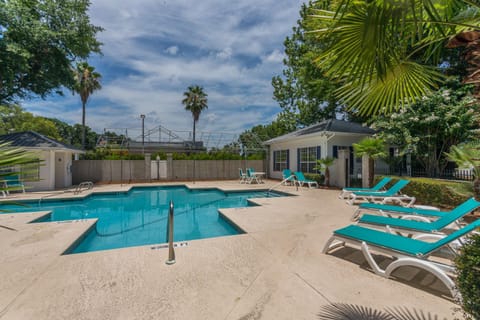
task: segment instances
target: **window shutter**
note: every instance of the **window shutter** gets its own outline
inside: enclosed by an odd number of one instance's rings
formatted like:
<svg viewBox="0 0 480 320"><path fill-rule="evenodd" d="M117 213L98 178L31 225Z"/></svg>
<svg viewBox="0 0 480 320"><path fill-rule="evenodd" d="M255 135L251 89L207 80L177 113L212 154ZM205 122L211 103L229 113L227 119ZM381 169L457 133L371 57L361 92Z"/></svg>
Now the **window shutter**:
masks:
<svg viewBox="0 0 480 320"><path fill-rule="evenodd" d="M333 147L333 156L334 158L338 158L338 147L339 146L335 145Z"/></svg>
<svg viewBox="0 0 480 320"><path fill-rule="evenodd" d="M354 164L355 160L354 155L354 151L353 146L351 146L349 147L350 159L350 174L352 175L354 172Z"/></svg>
<svg viewBox="0 0 480 320"><path fill-rule="evenodd" d="M321 147L319 146L317 146L316 154L316 158L317 160L321 159Z"/></svg>
<svg viewBox="0 0 480 320"><path fill-rule="evenodd" d="M276 162L277 164L276 158L277 160L277 155L278 151L273 151L273 171L277 171Z"/></svg>
<svg viewBox="0 0 480 320"><path fill-rule="evenodd" d="M287 149L286 152L286 168L289 169L290 169L290 165L289 154L289 149Z"/></svg>
<svg viewBox="0 0 480 320"><path fill-rule="evenodd" d="M301 149L297 148L297 171L301 171L300 166L300 150Z"/></svg>

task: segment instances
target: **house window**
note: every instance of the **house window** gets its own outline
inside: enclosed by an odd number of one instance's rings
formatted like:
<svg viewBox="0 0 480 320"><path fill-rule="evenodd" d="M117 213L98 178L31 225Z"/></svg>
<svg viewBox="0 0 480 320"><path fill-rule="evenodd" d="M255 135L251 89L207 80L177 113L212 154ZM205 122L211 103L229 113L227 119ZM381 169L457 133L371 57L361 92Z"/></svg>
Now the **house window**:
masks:
<svg viewBox="0 0 480 320"><path fill-rule="evenodd" d="M321 158L320 157L320 147L308 147L306 148L301 148L297 149L298 151L298 170L303 172L306 173L317 173L317 170L312 169L317 165L316 160Z"/></svg>
<svg viewBox="0 0 480 320"><path fill-rule="evenodd" d="M273 152L273 170L276 171L282 171L289 168L289 150L278 150Z"/></svg>
<svg viewBox="0 0 480 320"><path fill-rule="evenodd" d="M25 181L36 181L40 180L40 160L38 159L28 164L21 165L20 169L21 175L21 179Z"/></svg>

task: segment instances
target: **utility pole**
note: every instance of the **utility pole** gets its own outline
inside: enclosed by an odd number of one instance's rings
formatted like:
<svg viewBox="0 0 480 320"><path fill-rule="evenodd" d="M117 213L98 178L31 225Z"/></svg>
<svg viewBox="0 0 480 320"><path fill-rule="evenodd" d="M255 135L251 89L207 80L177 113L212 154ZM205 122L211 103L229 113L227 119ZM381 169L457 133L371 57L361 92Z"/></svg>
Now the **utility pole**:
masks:
<svg viewBox="0 0 480 320"><path fill-rule="evenodd" d="M144 132L144 121L146 116L143 114L141 114L140 117L142 120L142 154L146 153L144 151L144 141L145 137Z"/></svg>

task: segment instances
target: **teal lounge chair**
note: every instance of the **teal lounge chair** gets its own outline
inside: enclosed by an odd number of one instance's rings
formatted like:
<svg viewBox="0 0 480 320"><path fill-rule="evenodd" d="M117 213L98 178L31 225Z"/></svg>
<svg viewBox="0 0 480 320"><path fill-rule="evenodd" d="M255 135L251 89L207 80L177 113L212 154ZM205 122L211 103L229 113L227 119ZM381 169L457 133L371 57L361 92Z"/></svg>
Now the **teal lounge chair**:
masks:
<svg viewBox="0 0 480 320"><path fill-rule="evenodd" d="M292 173L290 169L284 169L282 173L282 184L288 185L286 184L294 185L295 183L295 175Z"/></svg>
<svg viewBox="0 0 480 320"><path fill-rule="evenodd" d="M349 198L353 191L354 192L375 192L380 191L393 179L389 177L383 177L374 187L370 188L343 188L341 194L340 192L339 198L342 199Z"/></svg>
<svg viewBox="0 0 480 320"><path fill-rule="evenodd" d="M8 195L10 191L12 191L21 190L24 194L25 192L25 187L23 183L18 175L7 175L2 177L5 188L4 192Z"/></svg>
<svg viewBox="0 0 480 320"><path fill-rule="evenodd" d="M397 217L407 215L414 215L422 217L425 217L426 221L430 221L429 217L432 218L437 217L442 217L451 211L445 211L443 212L438 209L427 209L414 207L408 207L396 205L373 203L368 202L366 203L360 203L352 218L353 221L357 220L361 215L364 211L371 212L378 212L380 215L388 217Z"/></svg>
<svg viewBox="0 0 480 320"><path fill-rule="evenodd" d="M318 184L316 181L312 180L306 179L303 173L301 172L295 172L294 174L296 178L295 183L299 183L297 184L302 187L305 184L307 184L310 189L312 185L315 185L318 189Z"/></svg>
<svg viewBox="0 0 480 320"><path fill-rule="evenodd" d="M355 245L360 247L363 254L370 266L376 274L386 278L390 277L391 273L399 267L406 266L411 266L423 269L431 273L440 279L449 289L454 298L460 297L454 282L451 278L454 274L454 267L448 264L430 260L430 256L438 250L446 246L452 250L456 250L451 245L460 238L480 227L480 219L448 235L430 234L415 238L410 238L363 227L356 225L350 225L335 231L324 247L323 252L327 253L336 248L343 247L347 244ZM384 269L381 268L374 259L372 255L371 250L396 258ZM438 239L433 242L428 242L423 240L429 239Z"/></svg>
<svg viewBox="0 0 480 320"><path fill-rule="evenodd" d="M477 201L472 197L448 213L445 214L440 218L434 221L430 221L424 217L411 215L400 218L396 218L365 214L359 219L359 223L372 225L386 227L389 232L394 233L394 230L404 231L410 234L421 233L429 233L440 232L455 222L459 227L458 220L460 219L480 206L480 202ZM424 221L416 221L420 219Z"/></svg>
<svg viewBox="0 0 480 320"><path fill-rule="evenodd" d="M399 180L392 186L388 190L384 191L370 192L352 192L351 197L350 195L350 200L347 200L347 203L354 204L356 200L365 200L369 202L380 201L386 202L386 201L394 198L399 201L405 200L409 201L409 205L411 205L415 202L415 198L404 195L400 195L399 192L411 181L407 180Z"/></svg>

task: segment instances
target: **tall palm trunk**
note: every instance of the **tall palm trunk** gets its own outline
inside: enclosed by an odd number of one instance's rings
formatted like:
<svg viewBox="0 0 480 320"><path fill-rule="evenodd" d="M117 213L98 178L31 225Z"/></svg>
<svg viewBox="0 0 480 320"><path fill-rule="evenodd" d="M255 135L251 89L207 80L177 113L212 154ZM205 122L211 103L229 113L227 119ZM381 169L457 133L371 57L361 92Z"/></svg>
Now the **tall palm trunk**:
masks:
<svg viewBox="0 0 480 320"><path fill-rule="evenodd" d="M196 121L194 118L193 125L193 145L195 148L196 134Z"/></svg>
<svg viewBox="0 0 480 320"><path fill-rule="evenodd" d="M368 162L368 167L369 172L368 181L369 188L373 187L374 181L374 169L375 161L373 158L369 157Z"/></svg>
<svg viewBox="0 0 480 320"><path fill-rule="evenodd" d="M82 101L82 148L85 149L86 133L85 125L86 113L86 103Z"/></svg>
<svg viewBox="0 0 480 320"><path fill-rule="evenodd" d="M328 167L326 167L325 170L325 184L328 189L330 182L330 172Z"/></svg>

